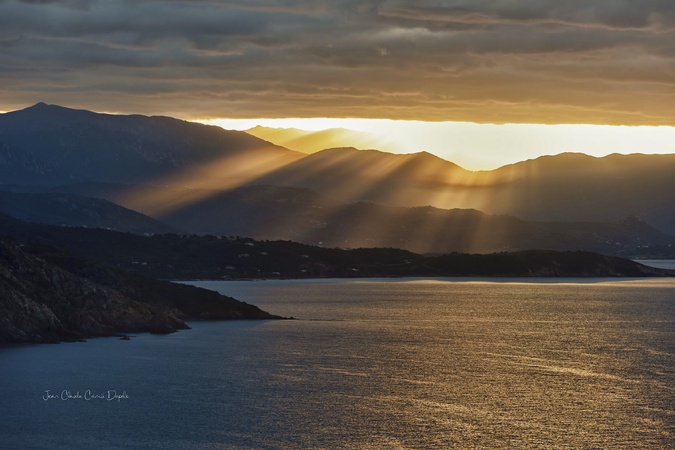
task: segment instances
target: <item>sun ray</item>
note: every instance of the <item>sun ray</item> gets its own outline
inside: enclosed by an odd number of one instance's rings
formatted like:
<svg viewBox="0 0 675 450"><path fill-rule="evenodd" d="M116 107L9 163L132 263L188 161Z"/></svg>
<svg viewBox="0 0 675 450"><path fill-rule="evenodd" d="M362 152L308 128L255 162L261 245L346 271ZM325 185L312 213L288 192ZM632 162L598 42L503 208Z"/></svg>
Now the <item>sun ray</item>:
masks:
<svg viewBox="0 0 675 450"><path fill-rule="evenodd" d="M144 185L131 187L117 197L118 201L125 206L155 217L160 217L178 208L183 207L218 194L221 191L243 185L282 167L298 159L300 155L286 154L280 154L268 151L264 148L260 148L233 155L229 155L208 163L189 167L166 176L149 181Z"/></svg>

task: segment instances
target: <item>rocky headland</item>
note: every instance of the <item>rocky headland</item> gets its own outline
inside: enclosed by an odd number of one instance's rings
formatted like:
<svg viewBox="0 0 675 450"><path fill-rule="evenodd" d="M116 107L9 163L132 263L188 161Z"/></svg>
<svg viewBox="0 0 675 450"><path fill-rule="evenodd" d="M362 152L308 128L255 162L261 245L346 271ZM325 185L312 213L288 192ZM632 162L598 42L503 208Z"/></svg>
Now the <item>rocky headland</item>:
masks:
<svg viewBox="0 0 675 450"><path fill-rule="evenodd" d="M29 246L7 238L0 238L0 343L30 343L68 341L100 336L112 336L135 332L167 333L189 328L183 321L189 319L270 319L279 318L250 305L208 290L132 275L86 259L73 257L48 247Z"/></svg>

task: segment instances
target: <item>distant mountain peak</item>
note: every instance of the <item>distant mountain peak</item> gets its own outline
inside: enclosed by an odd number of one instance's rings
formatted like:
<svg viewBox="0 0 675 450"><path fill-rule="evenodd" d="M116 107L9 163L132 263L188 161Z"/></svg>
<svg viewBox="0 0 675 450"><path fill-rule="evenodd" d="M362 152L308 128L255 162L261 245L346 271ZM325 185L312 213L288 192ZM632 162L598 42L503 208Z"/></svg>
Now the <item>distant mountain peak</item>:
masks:
<svg viewBox="0 0 675 450"><path fill-rule="evenodd" d="M80 117L84 116L91 117L98 115L98 113L92 112L87 110L75 109L53 104L49 104L44 102L39 102L22 110L20 110L8 113L6 114L17 114L22 116L27 115L36 116L46 115L53 116L57 115L63 116L67 114L67 117Z"/></svg>
<svg viewBox="0 0 675 450"><path fill-rule="evenodd" d="M58 105L50 104L43 102L39 102L37 103L24 109L23 111L37 111L60 110L70 110L70 108L68 108Z"/></svg>
<svg viewBox="0 0 675 450"><path fill-rule="evenodd" d="M351 147L362 149L370 149L375 148L398 154L401 147L391 139L384 136L364 131L360 131L342 128L331 128L313 131L294 128L277 128L261 126L257 126L246 130L246 132L279 145L306 153L311 154L330 148Z"/></svg>
<svg viewBox="0 0 675 450"><path fill-rule="evenodd" d="M59 185L81 180L134 184L179 179L181 184L189 185L196 183L202 186L207 182L229 187L246 179L253 179L291 161L301 158L302 154L272 144L240 131L230 131L172 118L159 116L109 114L69 108L40 102L22 110L0 114L0 184L12 184ZM212 167L216 161L221 165L217 170ZM257 163L245 162L246 156Z"/></svg>

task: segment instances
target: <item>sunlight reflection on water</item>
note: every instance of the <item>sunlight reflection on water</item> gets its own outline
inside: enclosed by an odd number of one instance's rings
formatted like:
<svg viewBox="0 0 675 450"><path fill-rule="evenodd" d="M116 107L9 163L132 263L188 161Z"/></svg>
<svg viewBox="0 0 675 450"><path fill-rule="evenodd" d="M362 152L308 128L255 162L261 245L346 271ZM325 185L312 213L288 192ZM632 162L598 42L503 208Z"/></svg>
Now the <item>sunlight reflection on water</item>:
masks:
<svg viewBox="0 0 675 450"><path fill-rule="evenodd" d="M0 349L1 383L7 390L4 420L0 422L0 436L11 444L31 442L36 448L276 448L673 448L675 440L675 281L671 279L629 280L539 280L533 283L509 280L326 280L193 283L224 292L277 314L299 317L298 321L240 322L193 322L193 329L166 336L140 335L127 342L99 338L85 343ZM131 392L130 400L110 408L64 402L27 401L41 395L46 385L55 389L74 386L120 386Z"/></svg>

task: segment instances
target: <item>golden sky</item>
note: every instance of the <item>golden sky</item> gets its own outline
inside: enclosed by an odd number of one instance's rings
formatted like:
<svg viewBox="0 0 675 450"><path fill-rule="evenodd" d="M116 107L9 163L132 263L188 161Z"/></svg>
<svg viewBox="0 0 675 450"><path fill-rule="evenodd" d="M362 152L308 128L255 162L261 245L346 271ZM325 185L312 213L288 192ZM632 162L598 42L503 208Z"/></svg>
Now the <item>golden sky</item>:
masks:
<svg viewBox="0 0 675 450"><path fill-rule="evenodd" d="M534 1L456 0L166 0L0 0L0 111L11 111L42 102L96 111L126 114L166 115L189 120L219 120L227 128L242 128L242 123L226 119L255 119L246 123L304 128L343 127L375 133L392 144L382 150L401 152L429 151L471 169L485 169L544 154L576 151L600 156L611 153L672 153L675 131L675 3L671 0Z"/></svg>
<svg viewBox="0 0 675 450"><path fill-rule="evenodd" d="M488 123L567 123L633 125L675 125L675 3L670 0L537 1L451 0L225 0L159 1L137 0L0 0L0 110L20 109L40 101L96 111L169 115L186 119L233 118L340 117Z"/></svg>
<svg viewBox="0 0 675 450"><path fill-rule="evenodd" d="M554 125L532 124L481 124L461 122L432 122L374 119L288 118L284 119L219 119L203 122L229 129L245 130L260 125L282 130L290 128L310 131L333 130L326 136L325 144L321 144L322 133L317 133L312 143L316 150L335 146L351 146L362 149L376 149L393 153L411 153L427 151L470 170L489 170L528 159L568 152L577 152L599 157L615 153L633 153L662 154L675 153L675 127L663 126L626 126L563 124ZM265 139L295 150L303 151L302 147L294 147L292 140ZM364 134L355 138L347 130L353 130Z"/></svg>

